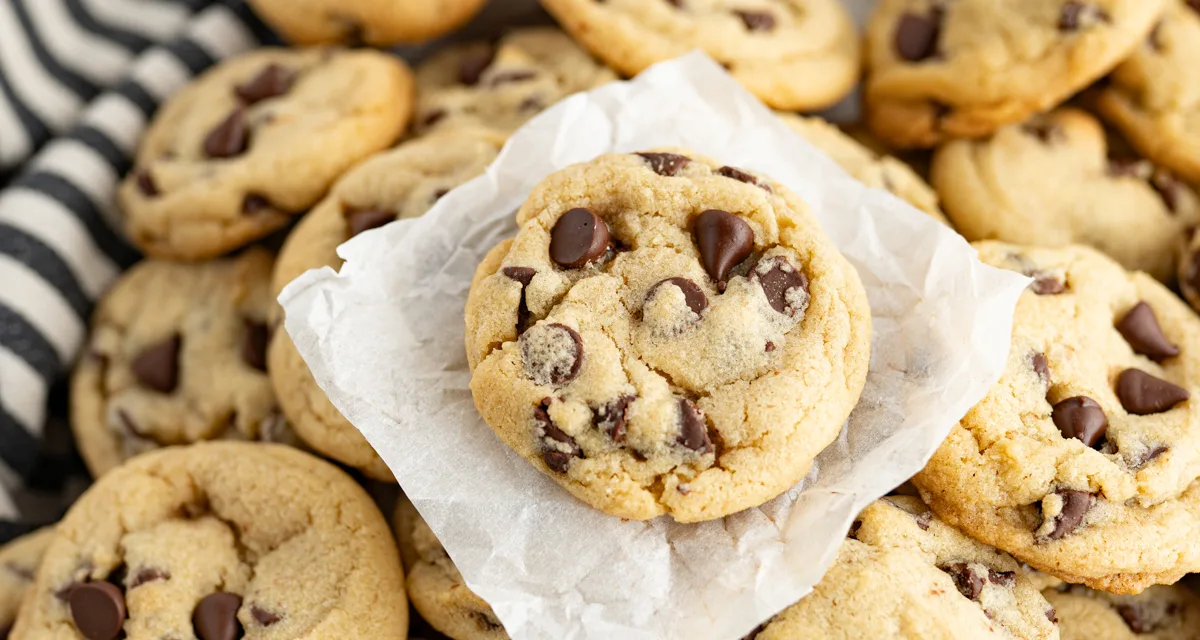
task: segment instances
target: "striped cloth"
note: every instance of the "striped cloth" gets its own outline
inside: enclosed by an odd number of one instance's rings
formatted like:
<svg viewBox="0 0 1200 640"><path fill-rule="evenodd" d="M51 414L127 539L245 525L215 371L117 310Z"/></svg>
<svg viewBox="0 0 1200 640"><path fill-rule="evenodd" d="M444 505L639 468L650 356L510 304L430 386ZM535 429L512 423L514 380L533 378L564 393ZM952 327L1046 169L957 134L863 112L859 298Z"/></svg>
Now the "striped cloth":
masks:
<svg viewBox="0 0 1200 640"><path fill-rule="evenodd" d="M84 341L93 302L138 255L116 231L115 185L128 168L139 138L158 103L216 61L274 40L240 0L0 0L0 543L31 527L58 519L65 504L59 493L78 493L74 472L81 469L65 435L65 396L60 385Z"/></svg>

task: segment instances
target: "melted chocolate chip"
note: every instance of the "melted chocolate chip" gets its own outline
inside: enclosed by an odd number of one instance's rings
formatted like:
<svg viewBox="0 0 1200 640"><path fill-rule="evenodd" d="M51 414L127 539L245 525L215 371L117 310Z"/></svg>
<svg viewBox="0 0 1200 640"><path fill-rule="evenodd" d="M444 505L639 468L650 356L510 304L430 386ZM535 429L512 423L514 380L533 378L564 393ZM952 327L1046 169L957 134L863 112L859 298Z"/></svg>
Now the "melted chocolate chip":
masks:
<svg viewBox="0 0 1200 640"><path fill-rule="evenodd" d="M635 154L646 160L652 170L659 175L668 177L675 176L692 161L689 157L681 155L669 153L660 153L646 152Z"/></svg>
<svg viewBox="0 0 1200 640"><path fill-rule="evenodd" d="M754 234L749 224L736 215L720 210L707 210L699 215L693 223L693 232L696 238L702 262L707 272L716 282L718 290L723 292L729 272L750 255L754 245Z"/></svg>
<svg viewBox="0 0 1200 640"><path fill-rule="evenodd" d="M984 586L984 577L965 563L954 563L939 568L952 578L958 591L965 597L973 601L977 601L982 593Z"/></svg>
<svg viewBox="0 0 1200 640"><path fill-rule="evenodd" d="M926 511L914 517L915 522L921 530L926 531L930 528L933 519L933 515L932 511Z"/></svg>
<svg viewBox="0 0 1200 640"><path fill-rule="evenodd" d="M1051 623L1056 624L1059 622L1056 609L1051 607L1044 612L1046 617Z"/></svg>
<svg viewBox="0 0 1200 640"><path fill-rule="evenodd" d="M361 209L351 209L345 212L349 237L353 237L365 231L383 226L395 220L396 216L394 212L382 209L368 208Z"/></svg>
<svg viewBox="0 0 1200 640"><path fill-rule="evenodd" d="M1062 129L1056 123L1049 121L1032 121L1022 125L1022 130L1030 135L1035 137L1044 144L1048 144L1062 140L1063 134Z"/></svg>
<svg viewBox="0 0 1200 640"><path fill-rule="evenodd" d="M511 70L495 73L489 80L489 86L495 87L507 84L521 82L533 79L537 77L537 72L530 70Z"/></svg>
<svg viewBox="0 0 1200 640"><path fill-rule="evenodd" d="M517 327L518 333L522 333L527 326L530 315L528 308L525 288L528 287L536 273L535 268L515 266L503 268L502 272L505 276L521 284L522 287L521 294L517 315Z"/></svg>
<svg viewBox="0 0 1200 640"><path fill-rule="evenodd" d="M1108 428L1108 421L1105 413L1098 403L1091 398L1084 396L1075 396L1061 401L1055 404L1052 411L1052 420L1065 438L1075 438L1081 441L1088 447L1094 447L1101 443Z"/></svg>
<svg viewBox="0 0 1200 640"><path fill-rule="evenodd" d="M1115 610L1120 616L1131 630L1136 634L1147 634L1152 633L1158 629L1154 616L1139 603L1124 603L1115 605Z"/></svg>
<svg viewBox="0 0 1200 640"><path fill-rule="evenodd" d="M677 443L691 450L701 453L710 453L713 449L707 430L704 414L693 402L685 398L679 398L679 409L680 431Z"/></svg>
<svg viewBox="0 0 1200 640"><path fill-rule="evenodd" d="M894 36L894 46L897 54L906 61L913 62L920 62L936 55L942 22L944 17L943 12L939 7L935 7L928 16L909 12L902 15L898 22Z"/></svg>
<svg viewBox="0 0 1200 640"><path fill-rule="evenodd" d="M674 286L683 293L687 306L697 315L701 314L708 305L708 300L702 289L694 281L681 277L666 278L652 286L647 295L646 300L648 301L654 297L664 285Z"/></svg>
<svg viewBox="0 0 1200 640"><path fill-rule="evenodd" d="M240 352L242 360L249 366L260 371L266 371L266 351L269 338L269 333L267 325L250 319L243 319L244 327Z"/></svg>
<svg viewBox="0 0 1200 640"><path fill-rule="evenodd" d="M265 609L256 604L250 606L250 614L259 625L266 627L273 625L281 620L281 616Z"/></svg>
<svg viewBox="0 0 1200 640"><path fill-rule="evenodd" d="M520 336L519 342L526 375L538 385L564 385L575 379L579 374L584 354L582 337L573 329L560 323L537 324Z"/></svg>
<svg viewBox="0 0 1200 640"><path fill-rule="evenodd" d="M1189 398L1188 390L1137 369L1126 369L1118 377L1116 391L1123 407L1129 412L1136 415L1147 415L1165 412Z"/></svg>
<svg viewBox="0 0 1200 640"><path fill-rule="evenodd" d="M270 202L263 196L256 194L248 194L243 198L242 213L252 215L264 210L272 208Z"/></svg>
<svg viewBox="0 0 1200 640"><path fill-rule="evenodd" d="M613 442L620 443L624 441L626 433L627 412L635 397L626 395L604 405L597 411L594 417L594 422L596 426L608 435Z"/></svg>
<svg viewBox="0 0 1200 640"><path fill-rule="evenodd" d="M1128 461L1128 465L1133 469L1140 469L1169 450L1169 447L1162 445L1157 445L1147 449L1140 455Z"/></svg>
<svg viewBox="0 0 1200 640"><path fill-rule="evenodd" d="M285 94L291 89L295 76L293 72L278 64L272 63L266 67L250 81L235 88L235 93L245 104L253 104L263 100L279 96Z"/></svg>
<svg viewBox="0 0 1200 640"><path fill-rule="evenodd" d="M808 281L804 274L784 257L777 257L760 263L754 270L754 277L759 282L770 305L776 312L793 317L804 313L808 303Z"/></svg>
<svg viewBox="0 0 1200 640"><path fill-rule="evenodd" d="M419 120L418 127L422 129L429 128L447 116L449 114L443 109L437 109L426 114Z"/></svg>
<svg viewBox="0 0 1200 640"><path fill-rule="evenodd" d="M762 11L755 11L735 10L734 14L738 16L749 31L770 31L774 30L776 23L774 16L769 13Z"/></svg>
<svg viewBox="0 0 1200 640"><path fill-rule="evenodd" d="M559 218L552 229L549 251L551 259L557 264L565 268L579 268L604 256L611 245L611 237L607 226L602 218L585 208L575 208L568 211Z"/></svg>
<svg viewBox="0 0 1200 640"><path fill-rule="evenodd" d="M1107 22L1111 20L1108 14L1098 7L1090 3L1071 1L1063 5L1057 25L1059 30L1065 32L1072 32L1095 22Z"/></svg>
<svg viewBox="0 0 1200 640"><path fill-rule="evenodd" d="M147 567L139 570L128 584L126 588L133 589L149 582L170 580L171 576L169 571L151 567Z"/></svg>
<svg viewBox="0 0 1200 640"><path fill-rule="evenodd" d="M1052 531L1046 537L1051 540L1058 540L1068 535L1078 529L1094 502L1094 498L1089 492L1069 490L1060 490L1055 493L1062 499L1062 508L1059 514L1054 518Z"/></svg>
<svg viewBox="0 0 1200 640"><path fill-rule="evenodd" d="M718 175L756 186L770 192L773 190L768 185L760 182L758 178L748 173L736 168L728 166L723 166L715 171Z"/></svg>
<svg viewBox="0 0 1200 640"><path fill-rule="evenodd" d="M115 640L121 632L126 615L126 606L124 596L120 588L109 582L78 583L70 589L67 598L73 622L80 633L88 640Z"/></svg>
<svg viewBox="0 0 1200 640"><path fill-rule="evenodd" d="M1030 289L1037 295L1057 295L1066 292L1066 286L1064 282L1051 274L1039 271L1026 274L1035 279L1030 285Z"/></svg>
<svg viewBox="0 0 1200 640"><path fill-rule="evenodd" d="M204 153L210 158L230 158L241 154L246 150L249 138L249 130L245 110L241 107L236 107L224 120L211 130L204 140Z"/></svg>
<svg viewBox="0 0 1200 640"><path fill-rule="evenodd" d="M493 61L495 56L495 50L490 47L489 48L471 52L460 61L459 74L459 81L463 84L470 86L475 85L479 82L483 74Z"/></svg>
<svg viewBox="0 0 1200 640"><path fill-rule="evenodd" d="M537 423L543 442L543 459L547 466L557 472L564 473L568 470L571 460L582 457L582 451L574 439L562 431L554 425L548 413L550 398L542 400L541 404L534 409L534 418Z"/></svg>
<svg viewBox="0 0 1200 640"><path fill-rule="evenodd" d="M1042 353L1036 352L1031 355L1031 365L1036 375L1044 382L1048 383L1050 380L1050 374L1048 362L1046 356Z"/></svg>
<svg viewBox="0 0 1200 640"><path fill-rule="evenodd" d="M236 640L242 637L243 630L237 617L237 613L243 600L239 595L223 592L217 592L204 597L197 605L193 613L192 620L195 633L202 640Z"/></svg>
<svg viewBox="0 0 1200 640"><path fill-rule="evenodd" d="M143 169L136 171L135 178L136 184L140 192L147 197L154 197L159 195L160 193L152 176L148 170Z"/></svg>
<svg viewBox="0 0 1200 640"><path fill-rule="evenodd" d="M1142 301L1136 305L1116 324L1116 328L1133 349L1135 353L1146 356L1156 361L1175 356L1180 353L1179 348L1170 342L1163 333L1153 310L1146 302Z"/></svg>
<svg viewBox="0 0 1200 640"><path fill-rule="evenodd" d="M169 338L146 348L131 362L131 370L141 386L164 394L168 394L174 391L178 383L179 363L179 354L183 340L180 335L176 334Z"/></svg>

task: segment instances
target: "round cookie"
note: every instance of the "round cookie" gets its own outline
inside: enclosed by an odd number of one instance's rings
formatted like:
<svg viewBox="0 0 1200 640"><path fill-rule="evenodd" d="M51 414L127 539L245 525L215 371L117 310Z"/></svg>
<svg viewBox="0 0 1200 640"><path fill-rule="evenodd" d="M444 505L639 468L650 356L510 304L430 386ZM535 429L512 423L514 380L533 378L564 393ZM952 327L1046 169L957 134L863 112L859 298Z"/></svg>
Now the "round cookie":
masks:
<svg viewBox="0 0 1200 640"><path fill-rule="evenodd" d="M861 60L859 35L851 17L839 0L761 0L753 6L730 0L541 0L544 7L587 49L627 76L636 75L649 66L701 49L724 66L741 84L767 104L777 109L813 111L831 106L847 95L857 82Z"/></svg>
<svg viewBox="0 0 1200 640"><path fill-rule="evenodd" d="M804 117L786 113L778 115L789 127L836 162L854 178L872 188L887 190L942 223L949 224L939 207L936 193L910 166L892 156L876 153L833 125L817 117Z"/></svg>
<svg viewBox="0 0 1200 640"><path fill-rule="evenodd" d="M1168 0L1166 11L1149 35L1109 77L1109 82L1096 92L1095 105L1103 117L1119 129L1146 156L1194 183L1200 183L1200 79L1196 75L1195 64L1200 58L1200 2L1181 0Z"/></svg>
<svg viewBox="0 0 1200 640"><path fill-rule="evenodd" d="M866 508L855 522L834 563L813 592L749 635L746 640L838 640L849 638L916 640L969 638L988 639L1050 640L1059 638L1051 605L1020 572L1020 564L1012 557L973 540L936 518L918 498L898 496L881 499Z"/></svg>
<svg viewBox="0 0 1200 640"><path fill-rule="evenodd" d="M1118 264L1088 247L1038 248L983 241L976 246L984 263L1028 274L1035 279L1017 302L1007 366L996 386L961 419L914 482L935 513L973 537L1008 552L1036 568L1066 580L1117 593L1135 593L1154 583L1171 583L1200 567L1200 546L1194 541L1200 522L1200 406L1191 397L1200 391L1200 319L1167 289L1144 273L1124 271Z"/></svg>
<svg viewBox="0 0 1200 640"><path fill-rule="evenodd" d="M32 583L43 555L53 536L53 528L47 527L15 539L0 547L0 638L8 638L18 612L23 596Z"/></svg>
<svg viewBox="0 0 1200 640"><path fill-rule="evenodd" d="M342 262L335 249L353 235L397 219L412 218L424 214L443 194L483 172L500 150L488 136L461 129L419 138L372 157L343 176L333 188L330 195L301 220L283 245L273 274L272 299L291 281L309 269L327 266L340 269ZM275 331L267 353L268 372L281 408L298 435L317 452L363 471L368 477L394 482L393 474L359 431L336 410L317 384L286 331ZM272 311L277 316L283 311L275 304Z"/></svg>
<svg viewBox="0 0 1200 640"><path fill-rule="evenodd" d="M278 411L266 372L267 321L275 302L269 287L273 257L263 249L251 247L238 256L195 265L147 260L128 270L97 305L87 349L78 362L71 378L71 424L81 455L96 478L133 456L158 447L222 438L295 443L295 436Z"/></svg>
<svg viewBox="0 0 1200 640"><path fill-rule="evenodd" d="M412 107L413 80L405 64L394 56L369 50L277 49L265 48L230 59L209 70L167 101L157 113L138 149L135 168L117 189L128 237L148 255L165 259L196 260L220 255L279 229L319 200L337 177L360 159L391 145L404 129Z"/></svg>
<svg viewBox="0 0 1200 640"><path fill-rule="evenodd" d="M989 138L975 141L960 140L945 144L934 153L931 179L955 228L969 240L993 239L1025 245L1060 246L1073 243L1088 244L1106 253L1127 268L1145 271L1165 282L1173 278L1186 229L1200 218L1200 198L1181 182L1144 161L1110 159L1103 128L1093 117L1079 110L1064 108L1018 125L1005 126Z"/></svg>
<svg viewBox="0 0 1200 640"><path fill-rule="evenodd" d="M417 100L414 130L418 134L467 126L489 130L502 142L530 118L568 96L616 80L616 74L594 60L565 34L552 27L514 29L496 42L476 42L447 47L419 66L416 73Z"/></svg>
<svg viewBox="0 0 1200 640"><path fill-rule="evenodd" d="M536 186L517 214L520 230L513 241L494 250L478 268L466 308L467 351L474 401L482 416L506 444L583 501L613 516L642 520L666 514L681 522L707 521L762 504L796 484L808 471L814 457L837 436L864 386L870 348L870 311L858 275L825 235L806 204L778 182L680 150L659 150L630 154L611 154L555 172Z"/></svg>
<svg viewBox="0 0 1200 640"><path fill-rule="evenodd" d="M1044 595L1056 608L1060 626L1062 640L1194 640L1200 637L1200 598L1183 586L1153 586L1137 595L1118 596L1075 585L1063 585L1057 589L1045 590Z"/></svg>
<svg viewBox="0 0 1200 640"><path fill-rule="evenodd" d="M402 496L397 504L392 521L405 569L407 593L412 603L423 619L439 632L454 640L507 640L509 636L489 605L468 588L454 563L429 527L408 499Z"/></svg>
<svg viewBox="0 0 1200 640"><path fill-rule="evenodd" d="M486 0L250 0L254 10L290 43L303 45L339 43L352 44L368 44L381 47L429 40L453 30L470 20L486 4Z"/></svg>
<svg viewBox="0 0 1200 640"><path fill-rule="evenodd" d="M867 29L867 73L864 98L866 117L872 129L887 143L901 147L929 147L949 138L986 136L1005 124L1019 122L1060 103L1112 69L1147 36L1167 0L1025 0L1004 3L993 0L882 0L876 4Z"/></svg>
<svg viewBox="0 0 1200 640"><path fill-rule="evenodd" d="M131 638L237 638L241 637L292 640L327 638L405 639L408 620L403 571L387 523L369 496L347 474L309 454L281 445L222 442L164 449L133 460L99 480L74 505L58 525L10 640L73 640L85 636L92 640L113 640L121 630Z"/></svg>

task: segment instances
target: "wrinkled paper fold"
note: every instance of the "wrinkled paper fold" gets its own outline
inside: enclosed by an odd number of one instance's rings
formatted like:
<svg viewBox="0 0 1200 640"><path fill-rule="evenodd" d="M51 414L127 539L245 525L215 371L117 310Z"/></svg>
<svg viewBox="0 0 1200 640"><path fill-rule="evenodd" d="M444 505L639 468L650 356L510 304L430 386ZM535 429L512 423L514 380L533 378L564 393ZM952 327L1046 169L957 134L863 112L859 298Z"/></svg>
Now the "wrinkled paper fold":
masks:
<svg viewBox="0 0 1200 640"><path fill-rule="evenodd" d="M866 188L793 133L710 59L696 53L652 68L630 82L615 83L566 99L518 131L487 173L446 195L425 217L394 223L354 238L338 250L347 261L339 274L328 268L304 273L281 294L287 330L333 403L370 440L458 565L469 586L492 605L514 640L612 639L733 640L808 593L832 561L854 514L920 469L950 428L998 379L1006 361L1014 304L1028 279L981 264L962 237L887 193ZM515 233L514 213L535 184L552 171L610 152L630 152L657 146L679 146L769 175L800 194L861 276L871 302L874 336L870 372L863 396L839 439L824 451L803 483L764 506L709 523L682 525L663 518L648 522L623 522L582 504L499 442L473 408L463 342L463 310L472 272L492 245Z"/></svg>

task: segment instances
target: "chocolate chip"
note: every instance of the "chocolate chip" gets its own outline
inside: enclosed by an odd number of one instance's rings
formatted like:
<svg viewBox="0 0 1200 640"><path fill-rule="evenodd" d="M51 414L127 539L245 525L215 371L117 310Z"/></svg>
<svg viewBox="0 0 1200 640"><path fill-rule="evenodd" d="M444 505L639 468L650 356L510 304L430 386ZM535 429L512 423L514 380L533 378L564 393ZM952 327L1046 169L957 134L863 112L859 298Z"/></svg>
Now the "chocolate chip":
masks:
<svg viewBox="0 0 1200 640"><path fill-rule="evenodd" d="M689 157L677 154L665 153L644 152L635 154L646 160L653 171L659 175L668 177L675 176L692 161Z"/></svg>
<svg viewBox="0 0 1200 640"><path fill-rule="evenodd" d="M1140 455L1128 461L1130 468L1135 469L1139 469L1168 451L1169 447L1162 445L1157 445L1147 449Z"/></svg>
<svg viewBox="0 0 1200 640"><path fill-rule="evenodd" d="M141 386L161 393L168 394L174 391L178 382L178 361L182 340L178 333L169 338L146 348L131 361L131 370Z"/></svg>
<svg viewBox="0 0 1200 640"><path fill-rule="evenodd" d="M1054 405L1052 411L1052 420L1065 438L1075 438L1081 441L1088 447L1094 447L1103 440L1108 427L1108 422L1105 412L1093 399L1085 396L1076 396L1060 401Z"/></svg>
<svg viewBox="0 0 1200 640"><path fill-rule="evenodd" d="M724 291L728 274L738 264L750 255L754 245L754 234L749 224L737 216L725 211L710 209L700 214L693 223L693 232L696 238L702 262L707 272L716 282L719 291Z"/></svg>
<svg viewBox="0 0 1200 640"><path fill-rule="evenodd" d="M260 371L266 371L266 352L269 334L266 324L249 319L243 319L244 326L241 344L241 358L247 365Z"/></svg>
<svg viewBox="0 0 1200 640"><path fill-rule="evenodd" d="M134 576L127 586L130 590L149 582L164 580L170 579L171 575L169 571L150 567L140 569Z"/></svg>
<svg viewBox="0 0 1200 640"><path fill-rule="evenodd" d="M419 128L424 129L432 126L447 116L449 114L443 109L437 109L428 113L421 118L418 125Z"/></svg>
<svg viewBox="0 0 1200 640"><path fill-rule="evenodd" d="M763 183L756 177L750 174L736 168L728 166L723 166L715 171L718 175L756 186L772 193L772 189L767 185Z"/></svg>
<svg viewBox="0 0 1200 640"><path fill-rule="evenodd" d="M281 616L272 612L262 608L258 604L253 604L250 609L251 616L262 626L267 627L273 625L281 620Z"/></svg>
<svg viewBox="0 0 1200 640"><path fill-rule="evenodd" d="M965 597L973 601L977 601L982 593L984 586L984 577L965 563L954 563L939 568L952 578L959 592Z"/></svg>
<svg viewBox="0 0 1200 640"><path fill-rule="evenodd" d="M934 56L937 50L943 16L943 11L938 7L934 7L928 17L910 12L902 15L897 25L894 38L895 50L900 57L910 62L919 62Z"/></svg>
<svg viewBox="0 0 1200 640"><path fill-rule="evenodd" d="M1022 125L1022 130L1027 133L1039 139L1040 142L1047 144L1058 141L1062 139L1062 129L1056 123L1048 121L1032 121Z"/></svg>
<svg viewBox="0 0 1200 640"><path fill-rule="evenodd" d="M1107 170L1107 174L1112 177L1134 178L1144 180L1149 179L1153 171L1152 165L1148 162L1141 159L1129 157L1116 157L1108 159Z"/></svg>
<svg viewBox="0 0 1200 640"><path fill-rule="evenodd" d="M365 231L383 226L395 220L396 216L394 212L382 209L365 208L363 209L350 209L345 212L349 237L353 237Z"/></svg>
<svg viewBox="0 0 1200 640"><path fill-rule="evenodd" d="M1093 497L1089 492L1069 490L1062 490L1055 492L1062 500L1062 509L1055 517L1053 523L1053 530L1046 536L1051 540L1058 540L1073 532L1081 525L1086 514L1090 509L1094 501Z"/></svg>
<svg viewBox="0 0 1200 640"><path fill-rule="evenodd" d="M522 101L518 106L518 110L524 113L541 111L545 106L541 99L536 96L529 96L522 100Z"/></svg>
<svg viewBox="0 0 1200 640"><path fill-rule="evenodd" d="M766 341L764 348L765 352L773 352L777 348L774 342Z"/></svg>
<svg viewBox="0 0 1200 640"><path fill-rule="evenodd" d="M495 50L490 47L489 48L471 52L460 62L459 71L459 81L463 84L470 86L477 84L481 78L485 70L490 66L494 59L495 55Z"/></svg>
<svg viewBox="0 0 1200 640"><path fill-rule="evenodd" d="M662 286L671 285L677 288L683 293L686 303L691 310L699 316L708 305L708 300L702 289L694 281L680 277L671 277L663 280L652 286L647 295L647 301L653 298Z"/></svg>
<svg viewBox="0 0 1200 640"><path fill-rule="evenodd" d="M1174 213L1178 212L1182 200L1186 189L1182 183L1168 172L1161 170L1155 170L1150 180L1151 185L1159 195L1170 212Z"/></svg>
<svg viewBox="0 0 1200 640"><path fill-rule="evenodd" d="M536 270L529 267L524 267L517 266L513 267L506 267L501 272L507 277L518 282L523 286L528 286L536 274Z"/></svg>
<svg viewBox="0 0 1200 640"><path fill-rule="evenodd" d="M109 582L76 583L68 595L68 603L72 618L77 629L88 640L114 640L120 635L126 615L126 606L124 596L120 588Z"/></svg>
<svg viewBox="0 0 1200 640"><path fill-rule="evenodd" d="M557 264L565 268L579 268L604 256L611 245L611 239L607 225L602 218L585 208L575 208L568 211L559 218L552 229L549 251L551 259Z"/></svg>
<svg viewBox="0 0 1200 640"><path fill-rule="evenodd" d="M1140 370L1131 368L1123 371L1118 377L1116 391L1122 406L1129 412L1136 415L1148 415L1164 412L1190 397L1187 390L1174 384L1151 375Z"/></svg>
<svg viewBox="0 0 1200 640"><path fill-rule="evenodd" d="M147 197L154 197L160 194L156 184L148 170L142 169L136 172L135 177L136 184L140 192Z"/></svg>
<svg viewBox="0 0 1200 640"><path fill-rule="evenodd" d="M776 312L793 317L803 314L808 305L808 281L804 274L784 257L776 257L759 263L754 271L754 277L759 282L770 305Z"/></svg>
<svg viewBox="0 0 1200 640"><path fill-rule="evenodd" d="M272 63L266 67L250 81L235 88L235 93L245 104L252 104L287 93L291 88L295 77L293 72L278 64Z"/></svg>
<svg viewBox="0 0 1200 640"><path fill-rule="evenodd" d="M1014 586L1017 575L1015 571L999 572L989 568L987 578L988 581L994 584L1005 587L1010 587Z"/></svg>
<svg viewBox="0 0 1200 640"><path fill-rule="evenodd" d="M1062 8L1057 26L1060 31L1071 32L1095 22L1107 22L1111 20L1108 14L1098 7L1088 3L1072 1L1064 4Z"/></svg>
<svg viewBox="0 0 1200 640"><path fill-rule="evenodd" d="M774 30L776 23L774 16L769 13L760 11L755 11L735 10L733 13L737 15L743 22L746 28L750 31L770 31Z"/></svg>
<svg viewBox="0 0 1200 640"><path fill-rule="evenodd" d="M263 196L251 193L246 195L243 200L242 209L242 213L252 215L264 210L272 208L270 202Z"/></svg>
<svg viewBox="0 0 1200 640"><path fill-rule="evenodd" d="M607 434L613 442L619 443L624 441L626 433L627 412L635 397L626 395L600 407L594 418L595 425Z"/></svg>
<svg viewBox="0 0 1200 640"><path fill-rule="evenodd" d="M573 329L557 322L548 324L539 324L522 334L519 340L525 371L529 378L539 385L562 385L570 382L578 376L583 358L583 346L582 337Z"/></svg>
<svg viewBox="0 0 1200 640"><path fill-rule="evenodd" d="M1051 607L1044 612L1046 617L1051 623L1056 624L1059 622L1056 609Z"/></svg>
<svg viewBox="0 0 1200 640"><path fill-rule="evenodd" d="M1055 276L1041 271L1036 271L1026 274L1035 279L1029 287L1038 295L1057 295L1065 292L1066 288L1065 283Z"/></svg>
<svg viewBox="0 0 1200 640"><path fill-rule="evenodd" d="M538 425L543 441L543 459L547 466L557 472L564 473L568 470L571 460L582 457L582 451L574 439L555 426L550 418L547 410L550 403L548 398L542 400L541 404L534 409L534 418Z"/></svg>
<svg viewBox="0 0 1200 640"><path fill-rule="evenodd" d="M205 137L204 148L205 155L211 158L227 158L239 155L246 150L249 137L249 130L244 108L237 107Z"/></svg>
<svg viewBox="0 0 1200 640"><path fill-rule="evenodd" d="M926 511L914 517L915 522L920 529L927 532L931 525L933 517L932 511Z"/></svg>
<svg viewBox="0 0 1200 640"><path fill-rule="evenodd" d="M685 398L679 398L679 407L680 432L677 438L677 443L691 450L701 453L710 453L713 449L707 430L704 414L692 401Z"/></svg>
<svg viewBox="0 0 1200 640"><path fill-rule="evenodd" d="M1116 328L1133 349L1135 353L1146 356L1157 361L1180 354L1179 348L1170 342L1163 333L1152 308L1146 302L1142 301L1137 304L1116 324Z"/></svg>
<svg viewBox="0 0 1200 640"><path fill-rule="evenodd" d="M234 593L218 592L205 596L198 604L193 612L192 621L195 633L202 640L235 640L242 637L243 630L237 617L237 613L242 603L242 598Z"/></svg>
<svg viewBox="0 0 1200 640"><path fill-rule="evenodd" d="M1047 359L1044 353L1036 352L1031 355L1031 361L1032 367L1036 375L1044 382L1050 382L1050 373Z"/></svg>
<svg viewBox="0 0 1200 640"><path fill-rule="evenodd" d="M1139 634L1146 634L1154 632L1157 628L1154 617L1151 613L1138 603L1124 603L1115 605L1115 610L1125 622L1132 632Z"/></svg>
<svg viewBox="0 0 1200 640"><path fill-rule="evenodd" d="M493 74L489 81L489 86L494 87L512 83L527 81L536 77L537 73L531 70L512 70L510 71L504 71Z"/></svg>

